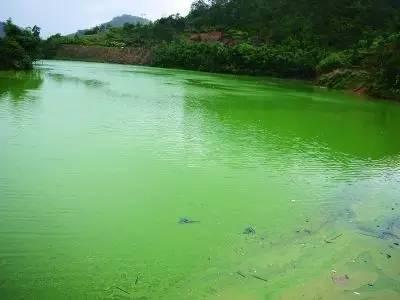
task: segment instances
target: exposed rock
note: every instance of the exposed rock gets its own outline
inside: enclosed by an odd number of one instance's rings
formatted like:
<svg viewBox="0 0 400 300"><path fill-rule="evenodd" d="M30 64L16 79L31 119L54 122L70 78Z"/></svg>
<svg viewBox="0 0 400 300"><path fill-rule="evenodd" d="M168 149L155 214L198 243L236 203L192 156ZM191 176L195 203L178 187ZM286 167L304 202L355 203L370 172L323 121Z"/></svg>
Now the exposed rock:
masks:
<svg viewBox="0 0 400 300"><path fill-rule="evenodd" d="M124 64L147 65L151 62L151 52L149 49L141 48L120 48L110 47L92 46L70 45L62 45L58 50L55 57L57 59L77 60L90 61L100 62L117 63Z"/></svg>
<svg viewBox="0 0 400 300"><path fill-rule="evenodd" d="M223 33L219 31L210 31L212 32L195 33L191 34L189 39L192 41L203 42L215 42L222 41L223 37Z"/></svg>

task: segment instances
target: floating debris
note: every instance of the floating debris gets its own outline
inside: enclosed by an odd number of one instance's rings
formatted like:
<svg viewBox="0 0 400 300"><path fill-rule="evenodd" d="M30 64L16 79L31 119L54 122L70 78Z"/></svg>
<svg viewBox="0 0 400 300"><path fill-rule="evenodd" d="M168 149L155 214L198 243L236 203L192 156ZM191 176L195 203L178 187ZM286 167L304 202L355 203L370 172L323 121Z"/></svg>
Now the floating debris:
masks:
<svg viewBox="0 0 400 300"><path fill-rule="evenodd" d="M249 235L256 234L256 232L254 228L250 226L246 228L245 229L243 232L243 234Z"/></svg>
<svg viewBox="0 0 400 300"><path fill-rule="evenodd" d="M135 285L137 285L139 281L139 276L138 274L135 281Z"/></svg>
<svg viewBox="0 0 400 300"><path fill-rule="evenodd" d="M400 237L397 235L389 231L382 231L380 234L381 239L400 239Z"/></svg>
<svg viewBox="0 0 400 300"><path fill-rule="evenodd" d="M329 244L332 243L337 239L343 236L343 233L340 234L334 237L329 239L325 239L324 241Z"/></svg>
<svg viewBox="0 0 400 300"><path fill-rule="evenodd" d="M246 278L246 276L242 273L243 272L238 271L235 273L244 278Z"/></svg>
<svg viewBox="0 0 400 300"><path fill-rule="evenodd" d="M389 254L386 254L386 258L389 259L393 257Z"/></svg>
<svg viewBox="0 0 400 300"><path fill-rule="evenodd" d="M379 239L381 239L381 237L377 235L367 233L361 232L358 234L362 235L372 237Z"/></svg>
<svg viewBox="0 0 400 300"><path fill-rule="evenodd" d="M359 234L372 237L379 239L386 240L393 240L397 242L400 241L400 237L398 229L400 229L400 218L397 216L393 216L395 217L391 217L383 222L383 223L375 225L374 229L362 226L359 226L360 231Z"/></svg>
<svg viewBox="0 0 400 300"><path fill-rule="evenodd" d="M115 288L127 294L131 294L130 293L123 289L117 286Z"/></svg>
<svg viewBox="0 0 400 300"><path fill-rule="evenodd" d="M189 224L198 223L201 221L195 221L188 218L180 218L178 222L180 224Z"/></svg>
<svg viewBox="0 0 400 300"><path fill-rule="evenodd" d="M259 276L255 275L250 275L254 278L265 282L268 282L268 280Z"/></svg>
<svg viewBox="0 0 400 300"><path fill-rule="evenodd" d="M130 293L127 291L117 286L111 286L110 288L105 290L106 291L113 291L111 290L115 289L119 290L129 295Z"/></svg>
<svg viewBox="0 0 400 300"><path fill-rule="evenodd" d="M348 279L349 281L350 279L349 275L346 274L341 276L336 276L336 271L332 271L331 277L332 281L336 284L343 284L347 283Z"/></svg>

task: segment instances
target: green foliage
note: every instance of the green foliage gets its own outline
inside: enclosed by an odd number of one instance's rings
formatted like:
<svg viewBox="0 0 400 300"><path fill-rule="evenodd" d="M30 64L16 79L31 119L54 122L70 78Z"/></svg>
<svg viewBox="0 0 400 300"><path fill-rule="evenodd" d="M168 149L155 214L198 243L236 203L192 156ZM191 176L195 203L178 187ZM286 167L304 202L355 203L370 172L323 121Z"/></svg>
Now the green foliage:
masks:
<svg viewBox="0 0 400 300"><path fill-rule="evenodd" d="M84 33L84 35L91 35L99 33L101 30L102 29L98 26L95 26L94 28L86 30Z"/></svg>
<svg viewBox="0 0 400 300"><path fill-rule="evenodd" d="M247 32L238 30L231 29L227 31L225 35L226 37L231 39L235 41L243 42L248 41L249 37L249 35Z"/></svg>
<svg viewBox="0 0 400 300"><path fill-rule="evenodd" d="M360 70L342 69L338 69L328 73L320 76L318 80L318 84L324 86L331 88L338 89L351 89L356 90L367 89L369 88L369 84L371 80L371 74L366 71Z"/></svg>
<svg viewBox="0 0 400 300"><path fill-rule="evenodd" d="M48 40L42 41L41 46L43 58L48 59L54 58L56 54L60 45L66 43L68 43L68 38L64 37L63 38L60 34L56 34L51 36L47 39Z"/></svg>
<svg viewBox="0 0 400 300"><path fill-rule="evenodd" d="M0 69L28 69L32 68L32 63L39 58L41 54L40 49L40 28L36 26L32 28L22 29L13 24L11 20L8 20L4 26L5 36L4 38L0 39Z"/></svg>
<svg viewBox="0 0 400 300"><path fill-rule="evenodd" d="M321 60L317 66L317 72L320 74L328 73L337 69L349 68L351 65L351 59L349 55L345 52L335 52L328 55L328 56Z"/></svg>
<svg viewBox="0 0 400 300"><path fill-rule="evenodd" d="M153 54L153 62L154 66L181 68L215 72L243 73L250 74L262 74L273 75L283 77L289 77L312 78L314 75L315 65L317 64L319 55L318 50L313 47L306 48L298 46L296 42L291 41L281 45L257 47L247 43L243 43L233 46L228 46L221 43L195 43L184 41L178 41L171 43L166 43L157 47Z"/></svg>
<svg viewBox="0 0 400 300"><path fill-rule="evenodd" d="M373 94L390 98L400 99L400 33L395 33L385 37L377 37L369 50L364 61L364 66L370 70L374 78L371 89Z"/></svg>
<svg viewBox="0 0 400 300"><path fill-rule="evenodd" d="M186 68L188 69L208 71L214 72L223 71L223 66L226 62L229 55L228 50L224 45L217 43L212 44L202 43L191 43L184 41L176 41L171 43L164 43L155 49L153 55L153 65L163 67Z"/></svg>
<svg viewBox="0 0 400 300"><path fill-rule="evenodd" d="M296 1L286 0L196 0L187 19L188 27L196 28L207 27L221 28L225 31L235 29L247 32L261 41L268 42L280 42L290 37L300 40L309 39L317 39L321 46L343 49L350 47L358 39L393 29L399 17L399 2L391 0L368 0L364 1L352 0L319 1L313 0L300 0Z"/></svg>
<svg viewBox="0 0 400 300"><path fill-rule="evenodd" d="M352 51L334 53L330 55L321 62L318 67L324 66L323 70L324 75L319 78L319 83L333 88L350 88L357 89L361 87L365 89L369 94L381 97L388 98L400 99L400 33L395 33L389 35L376 37L372 42L360 41L357 48Z"/></svg>

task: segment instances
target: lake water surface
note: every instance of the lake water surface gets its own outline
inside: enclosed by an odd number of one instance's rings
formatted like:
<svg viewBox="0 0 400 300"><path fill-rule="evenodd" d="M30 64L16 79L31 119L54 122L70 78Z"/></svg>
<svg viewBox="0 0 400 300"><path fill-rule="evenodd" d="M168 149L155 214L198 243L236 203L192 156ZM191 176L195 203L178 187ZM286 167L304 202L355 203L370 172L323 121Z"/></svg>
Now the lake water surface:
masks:
<svg viewBox="0 0 400 300"><path fill-rule="evenodd" d="M400 104L370 100L340 92L329 91L297 82L106 64L54 61L44 61L29 73L0 72L0 299L346 299L400 299L400 119ZM200 222L180 225L180 217ZM243 234L247 227L255 229L255 234Z"/></svg>

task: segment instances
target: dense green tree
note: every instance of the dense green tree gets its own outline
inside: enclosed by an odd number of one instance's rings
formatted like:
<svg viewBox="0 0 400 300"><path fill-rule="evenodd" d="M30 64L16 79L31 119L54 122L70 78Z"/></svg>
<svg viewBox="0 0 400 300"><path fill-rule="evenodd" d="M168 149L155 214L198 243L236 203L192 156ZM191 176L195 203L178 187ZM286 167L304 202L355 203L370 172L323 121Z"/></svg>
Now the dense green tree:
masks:
<svg viewBox="0 0 400 300"><path fill-rule="evenodd" d="M40 28L36 26L24 29L20 28L12 23L11 19L9 19L4 26L5 36L4 38L0 39L0 69L31 69L33 62L39 58L41 54L40 49Z"/></svg>
<svg viewBox="0 0 400 300"><path fill-rule="evenodd" d="M396 98L400 100L400 32L386 37L378 37L367 52L366 58L364 61L364 68L367 68L371 70L373 80L371 92L379 96L384 96L390 98Z"/></svg>

